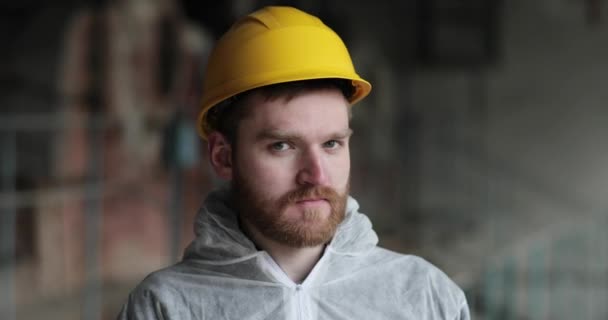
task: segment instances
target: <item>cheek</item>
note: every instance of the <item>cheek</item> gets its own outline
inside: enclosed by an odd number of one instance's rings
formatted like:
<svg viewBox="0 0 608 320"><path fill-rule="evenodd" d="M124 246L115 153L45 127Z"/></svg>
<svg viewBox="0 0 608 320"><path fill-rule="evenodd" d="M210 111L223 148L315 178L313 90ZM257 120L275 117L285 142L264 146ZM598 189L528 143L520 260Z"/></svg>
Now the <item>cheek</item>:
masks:
<svg viewBox="0 0 608 320"><path fill-rule="evenodd" d="M249 154L238 160L239 172L240 175L245 177L253 184L269 191L275 189L292 187L294 179L294 174L293 163L285 159L278 159L270 157L265 157L254 154Z"/></svg>
<svg viewBox="0 0 608 320"><path fill-rule="evenodd" d="M336 188L342 189L347 185L350 175L350 158L347 153L346 155L342 156L335 160L332 164L332 168L330 168L330 172L332 172L332 182Z"/></svg>

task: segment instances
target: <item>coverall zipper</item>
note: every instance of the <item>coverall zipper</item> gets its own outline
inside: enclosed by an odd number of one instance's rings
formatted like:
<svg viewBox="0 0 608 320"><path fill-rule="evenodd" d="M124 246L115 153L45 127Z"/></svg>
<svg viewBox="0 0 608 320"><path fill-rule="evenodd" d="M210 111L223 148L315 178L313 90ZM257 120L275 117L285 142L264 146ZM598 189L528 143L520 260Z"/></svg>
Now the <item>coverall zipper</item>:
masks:
<svg viewBox="0 0 608 320"><path fill-rule="evenodd" d="M297 301L298 306L297 311L298 316L298 320L302 320L303 318L303 303L302 298L303 300L302 294L302 290L303 288L301 284L297 284L295 290L296 297L298 302Z"/></svg>
<svg viewBox="0 0 608 320"><path fill-rule="evenodd" d="M277 280L290 287L294 289L296 302L295 303L296 310L295 311L297 315L296 316L298 320L303 320L307 317L304 316L304 299L302 291L304 288L301 284L297 284L288 277L285 273L267 253L265 259L273 273L277 276Z"/></svg>

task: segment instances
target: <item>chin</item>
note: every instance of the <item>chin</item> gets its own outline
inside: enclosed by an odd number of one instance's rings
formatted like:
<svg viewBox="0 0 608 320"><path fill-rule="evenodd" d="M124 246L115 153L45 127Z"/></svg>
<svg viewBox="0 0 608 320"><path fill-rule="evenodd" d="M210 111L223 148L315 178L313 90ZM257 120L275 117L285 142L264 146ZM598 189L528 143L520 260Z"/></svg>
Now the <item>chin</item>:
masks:
<svg viewBox="0 0 608 320"><path fill-rule="evenodd" d="M329 206L325 207L317 207L313 208L309 207L303 207L296 205L296 207L291 209L286 212L286 216L289 218L295 219L301 222L312 222L310 223L319 222L326 222L331 214L331 209Z"/></svg>

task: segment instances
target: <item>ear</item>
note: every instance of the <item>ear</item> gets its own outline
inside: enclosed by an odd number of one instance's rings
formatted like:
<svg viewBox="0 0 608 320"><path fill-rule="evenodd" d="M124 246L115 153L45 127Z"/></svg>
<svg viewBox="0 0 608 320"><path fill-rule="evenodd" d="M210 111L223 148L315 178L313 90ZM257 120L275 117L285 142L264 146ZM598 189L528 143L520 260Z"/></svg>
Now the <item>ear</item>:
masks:
<svg viewBox="0 0 608 320"><path fill-rule="evenodd" d="M233 175L232 152L232 146L224 135L216 131L209 133L208 138L208 150L209 160L216 174L222 179L231 180Z"/></svg>

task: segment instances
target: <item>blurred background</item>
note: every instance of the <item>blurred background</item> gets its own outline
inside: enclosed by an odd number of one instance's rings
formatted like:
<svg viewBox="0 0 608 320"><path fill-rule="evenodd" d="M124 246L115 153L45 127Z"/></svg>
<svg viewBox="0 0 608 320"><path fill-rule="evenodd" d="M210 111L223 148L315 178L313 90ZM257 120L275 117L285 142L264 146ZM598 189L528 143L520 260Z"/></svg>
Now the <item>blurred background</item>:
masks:
<svg viewBox="0 0 608 320"><path fill-rule="evenodd" d="M608 319L608 310L608 134L608 0L541 0L279 1L245 0L223 1L163 0L3 1L0 7L0 187L0 319L114 319L130 290L150 272L178 261L184 248L193 238L192 223L199 204L217 182L206 162L206 148L196 135L194 125L206 57L215 40L237 17L268 4L290 4L319 16L344 38L360 75L373 83L372 95L354 108L352 150L352 192L371 219L384 247L422 256L444 270L465 290L475 319Z"/></svg>

